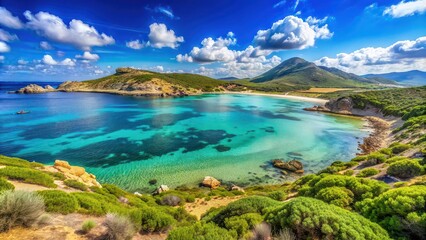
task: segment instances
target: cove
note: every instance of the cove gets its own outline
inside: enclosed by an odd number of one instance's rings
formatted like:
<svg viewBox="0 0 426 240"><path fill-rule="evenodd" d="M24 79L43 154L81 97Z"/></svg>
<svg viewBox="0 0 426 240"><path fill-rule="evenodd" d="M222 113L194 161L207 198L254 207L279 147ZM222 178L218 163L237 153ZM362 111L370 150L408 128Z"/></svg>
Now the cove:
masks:
<svg viewBox="0 0 426 240"><path fill-rule="evenodd" d="M90 172L96 175L99 181L116 184L130 191L149 192L156 187L149 184L149 180L156 179L158 183L174 187L183 185L192 186L196 185L206 176L212 176L226 182L231 182L241 186L277 183L285 181L278 170L271 167L271 160L279 158L287 160L296 159L302 161L305 167L305 174L319 171L337 160L347 161L356 155L358 142L369 133L362 128L363 121L359 119L327 115L320 113L302 111L303 108L312 106L312 103L296 100L265 96L230 94L210 94L177 98L156 98L134 97L94 93L56 93L26 95L0 94L0 154L19 157L48 164L52 164L56 158L68 161L73 165L83 166ZM32 113L16 116L15 112L22 109ZM291 181L294 176L286 176Z"/></svg>

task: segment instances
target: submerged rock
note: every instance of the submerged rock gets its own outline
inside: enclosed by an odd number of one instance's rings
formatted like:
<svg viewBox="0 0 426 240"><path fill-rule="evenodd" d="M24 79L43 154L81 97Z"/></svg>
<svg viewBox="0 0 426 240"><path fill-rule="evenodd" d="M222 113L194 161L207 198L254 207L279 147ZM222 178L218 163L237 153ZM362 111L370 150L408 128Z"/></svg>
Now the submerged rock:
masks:
<svg viewBox="0 0 426 240"><path fill-rule="evenodd" d="M206 187L209 187L213 189L219 187L221 183L221 182L216 179L215 178L210 176L206 176L202 182L202 185Z"/></svg>
<svg viewBox="0 0 426 240"><path fill-rule="evenodd" d="M292 160L287 162L279 159L275 159L277 160L273 160L273 166L284 170L292 172L303 173L303 165L300 161L296 160Z"/></svg>
<svg viewBox="0 0 426 240"><path fill-rule="evenodd" d="M23 88L22 88L15 92L15 93L26 94L30 94L43 93L56 91L56 89L55 89L49 85L46 85L44 88L36 84L30 84Z"/></svg>

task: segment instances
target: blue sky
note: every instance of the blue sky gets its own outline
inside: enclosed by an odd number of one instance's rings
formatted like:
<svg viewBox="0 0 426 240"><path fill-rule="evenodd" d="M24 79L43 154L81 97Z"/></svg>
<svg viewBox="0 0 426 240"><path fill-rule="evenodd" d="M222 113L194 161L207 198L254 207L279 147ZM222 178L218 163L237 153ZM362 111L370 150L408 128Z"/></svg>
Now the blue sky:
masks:
<svg viewBox="0 0 426 240"><path fill-rule="evenodd" d="M281 0L188 1L50 1L0 0L0 81L57 81L93 79L113 73L116 67L127 66L164 72L190 72L216 77L253 77L275 66L285 59L296 56L323 65L359 74L404 71L416 69L426 71L426 0L405 1L351 1Z"/></svg>

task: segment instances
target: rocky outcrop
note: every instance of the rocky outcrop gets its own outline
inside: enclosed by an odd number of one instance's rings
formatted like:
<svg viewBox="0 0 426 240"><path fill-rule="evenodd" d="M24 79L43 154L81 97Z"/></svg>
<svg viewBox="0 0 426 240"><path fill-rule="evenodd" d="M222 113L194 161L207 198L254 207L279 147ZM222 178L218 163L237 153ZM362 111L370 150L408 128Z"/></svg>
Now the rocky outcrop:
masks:
<svg viewBox="0 0 426 240"><path fill-rule="evenodd" d="M284 173L287 174L287 170L288 171L300 174L304 173L303 166L303 165L300 161L296 160L292 160L287 162L279 159L275 159L277 160L273 160L273 166L280 169L284 170Z"/></svg>
<svg viewBox="0 0 426 240"><path fill-rule="evenodd" d="M160 185L160 187L158 187L154 193L156 194L160 194L164 192L169 191L169 187L166 185Z"/></svg>
<svg viewBox="0 0 426 240"><path fill-rule="evenodd" d="M353 109L353 103L352 99L347 97L342 97L344 98L333 99L329 101L325 104L325 107L331 111L331 112L345 114L351 114Z"/></svg>
<svg viewBox="0 0 426 240"><path fill-rule="evenodd" d="M206 176L203 180L201 184L202 186L209 187L213 189L214 189L220 186L221 184L221 182L215 178L210 176Z"/></svg>
<svg viewBox="0 0 426 240"><path fill-rule="evenodd" d="M232 191L236 191L243 192L244 194L245 190L243 188L236 185L232 184L229 190Z"/></svg>
<svg viewBox="0 0 426 240"><path fill-rule="evenodd" d="M36 84L29 84L29 85L16 91L15 93L26 94L33 94L42 93L53 92L57 90L55 89L49 85L46 85L43 89L43 87Z"/></svg>
<svg viewBox="0 0 426 240"><path fill-rule="evenodd" d="M76 166L72 166L66 161L59 160L55 160L55 164L51 167L47 167L46 170L52 172L58 172L62 173L65 177L66 179L70 179L75 180L84 184L90 187L92 186L101 187L103 187L96 180L96 176L92 174L88 173L87 173L83 167Z"/></svg>

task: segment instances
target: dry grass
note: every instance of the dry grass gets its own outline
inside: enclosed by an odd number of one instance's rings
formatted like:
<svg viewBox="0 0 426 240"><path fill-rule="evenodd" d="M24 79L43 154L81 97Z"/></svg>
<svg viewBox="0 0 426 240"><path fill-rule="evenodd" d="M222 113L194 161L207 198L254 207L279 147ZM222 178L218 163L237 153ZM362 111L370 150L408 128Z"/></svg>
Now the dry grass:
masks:
<svg viewBox="0 0 426 240"><path fill-rule="evenodd" d="M311 88L308 90L302 90L298 92L307 93L330 93L340 91L351 90L347 88Z"/></svg>

